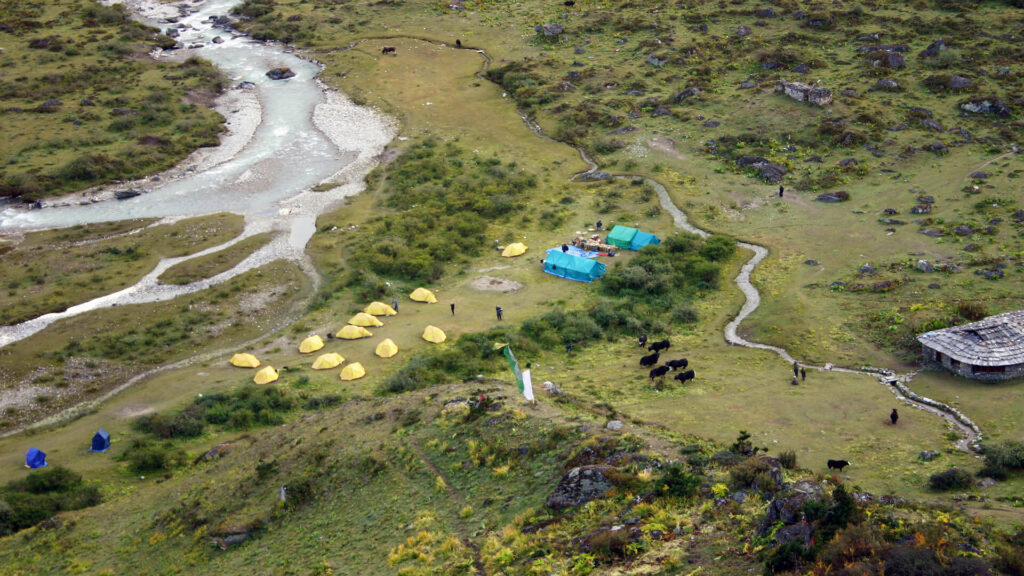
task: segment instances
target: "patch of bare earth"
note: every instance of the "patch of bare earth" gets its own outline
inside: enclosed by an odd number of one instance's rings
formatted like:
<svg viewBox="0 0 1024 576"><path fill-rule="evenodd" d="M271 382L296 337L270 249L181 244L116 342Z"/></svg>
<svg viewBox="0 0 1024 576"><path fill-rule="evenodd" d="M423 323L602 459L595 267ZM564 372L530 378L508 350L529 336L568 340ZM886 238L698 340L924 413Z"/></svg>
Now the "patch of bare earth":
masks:
<svg viewBox="0 0 1024 576"><path fill-rule="evenodd" d="M511 280L489 276L483 276L474 280L470 283L470 287L476 290L485 291L491 291L507 293L512 293L524 288L523 284Z"/></svg>
<svg viewBox="0 0 1024 576"><path fill-rule="evenodd" d="M649 148L663 153L671 157L678 159L685 159L685 155L681 153L677 150L675 141L669 138L661 136L650 139L647 144Z"/></svg>

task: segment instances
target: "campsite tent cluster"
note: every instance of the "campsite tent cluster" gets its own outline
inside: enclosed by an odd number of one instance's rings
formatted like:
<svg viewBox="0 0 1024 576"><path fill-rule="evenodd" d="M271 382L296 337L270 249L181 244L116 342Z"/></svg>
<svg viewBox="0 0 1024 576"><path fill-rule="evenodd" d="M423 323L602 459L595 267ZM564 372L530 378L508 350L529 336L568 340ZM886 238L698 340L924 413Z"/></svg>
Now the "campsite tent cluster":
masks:
<svg viewBox="0 0 1024 576"><path fill-rule="evenodd" d="M34 447L30 447L26 453L24 467L31 469L43 468L48 466L47 457L46 453ZM110 447L111 443L110 435L105 429L100 428L91 439L89 452L105 453Z"/></svg>
<svg viewBox="0 0 1024 576"><path fill-rule="evenodd" d="M582 282L591 282L604 276L606 269L606 265L594 259L601 254L597 252L584 250L574 245L573 247L565 246L561 249L554 249L548 250L544 263L544 271L559 277ZM637 250L652 244L660 244L660 239L655 235L625 226L616 225L609 233L606 239L606 244L622 249Z"/></svg>
<svg viewBox="0 0 1024 576"><path fill-rule="evenodd" d="M385 326L379 317L395 316L399 313L393 307L381 302L375 301L348 320L347 324L335 333L328 333L328 339L353 340L372 337L373 333L367 328L376 328ZM336 368L347 361L339 352L327 352L320 355L313 361L312 368L316 370L327 370ZM339 378L344 381L355 380L366 376L366 368L359 362L351 362L343 367ZM325 341L318 335L310 335L299 344L299 352L303 354L311 354L325 348ZM375 354L382 358L391 358L398 354L400 347L390 338L386 338L375 346ZM258 358L249 353L238 353L231 358L230 363L236 367L251 368L258 368L262 365ZM429 343L440 343L446 341L447 336L443 330L433 325L427 325L420 336ZM253 380L257 384L266 384L276 381L281 374L271 366L265 366L256 373ZM416 302L427 303L436 303L438 298L429 290L419 287L410 294L410 299Z"/></svg>
<svg viewBox="0 0 1024 576"><path fill-rule="evenodd" d="M637 251L645 246L654 244L655 245L660 244L660 239L655 235L625 226L615 225L606 237L606 243L624 249Z"/></svg>

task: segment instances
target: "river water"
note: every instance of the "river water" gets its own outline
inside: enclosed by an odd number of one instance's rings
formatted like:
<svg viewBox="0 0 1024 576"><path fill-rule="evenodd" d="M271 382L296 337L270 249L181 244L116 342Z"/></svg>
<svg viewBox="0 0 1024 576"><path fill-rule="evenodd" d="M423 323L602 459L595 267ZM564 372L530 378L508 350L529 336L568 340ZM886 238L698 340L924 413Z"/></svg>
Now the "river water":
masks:
<svg viewBox="0 0 1024 576"><path fill-rule="evenodd" d="M167 300L204 289L279 258L297 261L315 280L316 276L304 253L304 247L315 231L316 216L364 188L363 180L395 133L394 122L371 109L357 106L339 93L325 91L315 78L320 66L287 51L283 45L258 43L212 26L211 16L226 15L239 0L208 0L202 3L182 3L193 12L177 21L181 26L179 41L184 46L203 45L196 48L165 53L157 56L180 60L193 55L208 59L232 79L233 86L248 81L254 85L240 90L254 91L256 96L241 99L259 108L259 124L246 142L213 163L207 162L197 170L182 165L157 181L152 178L135 186L146 193L128 200L91 203L63 202L63 206L32 210L8 208L0 212L0 233L136 218L174 219L228 211L245 216L245 233L226 244L188 257L164 260L151 273L131 287L69 308L63 312L48 314L17 325L0 327L0 347L28 337L57 320L105 307ZM161 285L157 279L164 270L181 261L222 249L240 239L266 231L277 232L272 241L230 270L215 277L184 286ZM178 14L178 5L144 0L130 4L138 20L163 29L173 25L161 20ZM275 67L288 67L297 75L285 80L271 80L264 74ZM326 192L311 192L311 188L327 179L340 185ZM212 42L217 35L225 40L221 44Z"/></svg>

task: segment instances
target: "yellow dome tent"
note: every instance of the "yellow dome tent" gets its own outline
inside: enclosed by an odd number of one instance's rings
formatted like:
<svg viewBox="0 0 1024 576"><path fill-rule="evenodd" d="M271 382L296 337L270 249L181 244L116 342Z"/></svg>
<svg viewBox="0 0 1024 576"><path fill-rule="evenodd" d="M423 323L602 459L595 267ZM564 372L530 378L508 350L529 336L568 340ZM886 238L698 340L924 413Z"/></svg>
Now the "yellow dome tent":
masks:
<svg viewBox="0 0 1024 576"><path fill-rule="evenodd" d="M522 243L517 242L509 245L504 249L501 255L504 257L513 257L518 256L523 254L527 251L527 247Z"/></svg>
<svg viewBox="0 0 1024 576"><path fill-rule="evenodd" d="M300 353L307 354L314 352L323 348L324 347L324 343L322 339L319 335L313 335L302 341L299 347Z"/></svg>
<svg viewBox="0 0 1024 576"><path fill-rule="evenodd" d="M321 354L313 363L312 368L316 370L332 369L340 365L344 362L344 358L339 354L335 352Z"/></svg>
<svg viewBox="0 0 1024 576"><path fill-rule="evenodd" d="M255 368L260 366L260 362L254 355L247 353L237 353L231 358L230 363L236 367L251 368Z"/></svg>
<svg viewBox="0 0 1024 576"><path fill-rule="evenodd" d="M376 316L393 316L397 314L396 310L390 306L382 302L374 301L364 309L364 313Z"/></svg>
<svg viewBox="0 0 1024 576"><path fill-rule="evenodd" d="M270 383L276 381L279 377L279 373L271 366L266 366L255 374L254 381L255 383L261 385Z"/></svg>
<svg viewBox="0 0 1024 576"><path fill-rule="evenodd" d="M437 327L429 324L424 330L422 337L426 341L434 343L441 343L446 341L446 335L444 331Z"/></svg>
<svg viewBox="0 0 1024 576"><path fill-rule="evenodd" d="M343 381L349 381L358 379L363 377L367 374L362 364L358 362L355 362L350 364L343 369L340 375L340 379Z"/></svg>
<svg viewBox="0 0 1024 576"><path fill-rule="evenodd" d="M417 287L410 295L411 300L426 303L437 303L437 298L431 291L421 287Z"/></svg>
<svg viewBox="0 0 1024 576"><path fill-rule="evenodd" d="M351 325L347 325L335 335L337 338L349 340L371 337L372 333L364 327Z"/></svg>
<svg viewBox="0 0 1024 576"><path fill-rule="evenodd" d="M351 325L365 327L379 327L385 325L379 319L365 312L360 312L351 318L348 322Z"/></svg>
<svg viewBox="0 0 1024 576"><path fill-rule="evenodd" d="M396 355L399 351L398 347L392 339L388 338L379 343L375 350L376 355L383 358L390 358Z"/></svg>

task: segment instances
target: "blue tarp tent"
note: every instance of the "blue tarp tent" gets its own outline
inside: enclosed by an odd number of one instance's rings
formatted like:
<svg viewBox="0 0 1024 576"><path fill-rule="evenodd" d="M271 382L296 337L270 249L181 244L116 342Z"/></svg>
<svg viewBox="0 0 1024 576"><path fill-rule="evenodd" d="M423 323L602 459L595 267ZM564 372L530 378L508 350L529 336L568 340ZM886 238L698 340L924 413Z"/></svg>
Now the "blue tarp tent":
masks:
<svg viewBox="0 0 1024 576"><path fill-rule="evenodd" d="M93 437L90 450L93 452L105 452L110 446L110 434L101 427Z"/></svg>
<svg viewBox="0 0 1024 576"><path fill-rule="evenodd" d="M26 454L25 467L33 469L45 467L49 464L46 461L46 454L39 450L33 447L31 447Z"/></svg>
<svg viewBox="0 0 1024 576"><path fill-rule="evenodd" d="M606 244L614 245L621 249L630 249L632 240L638 231L634 228L619 225L615 225L606 238Z"/></svg>
<svg viewBox="0 0 1024 576"><path fill-rule="evenodd" d="M639 250L645 246L652 244L660 244L660 239L656 236L652 234L638 230L631 240L630 247L631 250Z"/></svg>
<svg viewBox="0 0 1024 576"><path fill-rule="evenodd" d="M544 271L560 277L578 281L590 282L603 276L607 267L601 262L564 253L559 250L547 254L544 264Z"/></svg>
<svg viewBox="0 0 1024 576"><path fill-rule="evenodd" d="M568 246L568 254L588 259L597 258L600 254L595 251L589 251L581 249L575 246ZM553 252L563 252L561 247L547 249L546 251L547 255Z"/></svg>

